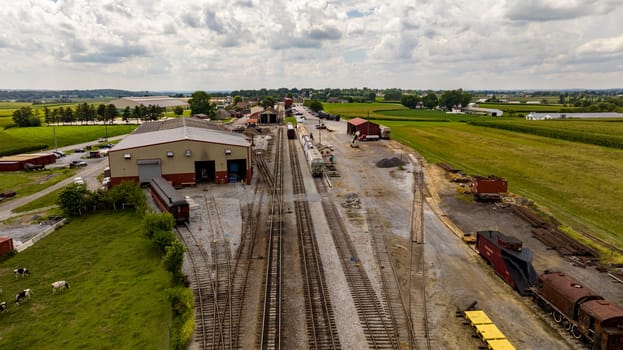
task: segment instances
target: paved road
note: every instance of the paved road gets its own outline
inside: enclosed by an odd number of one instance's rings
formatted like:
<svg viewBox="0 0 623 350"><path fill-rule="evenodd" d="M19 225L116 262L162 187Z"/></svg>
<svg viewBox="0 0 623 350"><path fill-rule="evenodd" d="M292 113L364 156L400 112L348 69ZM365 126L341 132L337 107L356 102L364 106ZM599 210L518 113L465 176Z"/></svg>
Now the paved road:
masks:
<svg viewBox="0 0 623 350"><path fill-rule="evenodd" d="M95 190L102 185L97 178L108 165L108 158L82 159L87 153L72 153L71 155L57 160L57 163L48 166L48 168L61 167L67 167L72 160L80 159L85 161L89 164L77 172L75 176L83 178L89 190ZM0 222L17 215L12 209L19 207L39 198L62 187L69 185L74 181L74 176L60 182L41 191L25 197L19 197L6 201L0 202ZM96 143L96 141L82 144L64 147L58 149L64 151L69 151L78 148L83 148L87 145ZM121 136L109 139L111 140L124 138Z"/></svg>

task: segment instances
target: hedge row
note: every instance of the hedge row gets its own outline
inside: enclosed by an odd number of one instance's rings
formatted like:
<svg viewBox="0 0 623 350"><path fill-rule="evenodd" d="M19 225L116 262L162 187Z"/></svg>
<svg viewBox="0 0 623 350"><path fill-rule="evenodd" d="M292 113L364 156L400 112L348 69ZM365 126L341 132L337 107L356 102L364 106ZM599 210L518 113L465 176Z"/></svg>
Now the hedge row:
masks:
<svg viewBox="0 0 623 350"><path fill-rule="evenodd" d="M515 123L499 122L477 121L470 121L470 125L486 127L500 129L546 137L601 146L612 148L623 149L623 136L615 135L594 134L573 130L555 129L544 127L540 127L537 125L524 125Z"/></svg>

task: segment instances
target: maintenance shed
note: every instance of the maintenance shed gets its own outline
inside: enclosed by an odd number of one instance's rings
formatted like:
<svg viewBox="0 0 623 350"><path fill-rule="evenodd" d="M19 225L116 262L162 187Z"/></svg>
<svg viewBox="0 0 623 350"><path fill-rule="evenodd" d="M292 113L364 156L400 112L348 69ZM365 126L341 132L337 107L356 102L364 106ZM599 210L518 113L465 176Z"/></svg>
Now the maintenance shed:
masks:
<svg viewBox="0 0 623 350"><path fill-rule="evenodd" d="M56 163L56 157L51 153L36 153L34 154L22 154L3 157L0 158L0 171L11 171L30 170L43 168L45 165L49 164Z"/></svg>
<svg viewBox="0 0 623 350"><path fill-rule="evenodd" d="M153 178L162 177L176 187L201 183L224 183L244 181L249 185L252 177L251 154L251 145L244 135L225 130L219 125L207 121L194 118L177 118L169 120L145 123L111 149L108 154L111 186L115 186L123 181L131 181L148 184Z"/></svg>
<svg viewBox="0 0 623 350"><path fill-rule="evenodd" d="M380 137L380 127L379 125L364 119L360 118L353 118L348 121L347 126L347 134L355 134L358 130L361 135L376 135Z"/></svg>

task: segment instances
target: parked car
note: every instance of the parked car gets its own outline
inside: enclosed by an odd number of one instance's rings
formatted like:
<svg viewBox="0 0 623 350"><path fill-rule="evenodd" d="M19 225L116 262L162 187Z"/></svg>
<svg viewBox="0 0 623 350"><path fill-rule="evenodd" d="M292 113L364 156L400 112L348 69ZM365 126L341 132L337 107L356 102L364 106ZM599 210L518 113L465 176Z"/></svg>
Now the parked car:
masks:
<svg viewBox="0 0 623 350"><path fill-rule="evenodd" d="M83 186L84 185L84 181L82 177L76 177L74 180L74 184L79 186Z"/></svg>
<svg viewBox="0 0 623 350"><path fill-rule="evenodd" d="M63 157L65 157L65 153L61 151L53 151L52 153L54 154L57 159Z"/></svg>
<svg viewBox="0 0 623 350"><path fill-rule="evenodd" d="M78 148L73 150L75 151L73 152L78 153L84 153L85 151L85 149L83 148Z"/></svg>
<svg viewBox="0 0 623 350"><path fill-rule="evenodd" d="M83 167L87 166L89 164L84 161L78 160L72 160L70 164L70 168Z"/></svg>

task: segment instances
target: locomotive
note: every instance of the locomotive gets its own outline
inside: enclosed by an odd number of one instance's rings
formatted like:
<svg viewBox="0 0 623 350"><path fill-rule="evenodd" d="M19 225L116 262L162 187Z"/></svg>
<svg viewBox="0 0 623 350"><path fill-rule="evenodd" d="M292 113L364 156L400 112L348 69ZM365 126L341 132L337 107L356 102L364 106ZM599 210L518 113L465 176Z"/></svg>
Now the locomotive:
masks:
<svg viewBox="0 0 623 350"><path fill-rule="evenodd" d="M576 338L590 344L592 350L623 350L623 307L607 301L596 292L587 287L571 276L564 273L547 271L538 276L532 265L532 253L528 248L522 247L521 241L497 231L478 231L476 247L481 256L492 266L497 274L507 283L524 296L529 295L537 305L552 315L554 321L560 324Z"/></svg>

